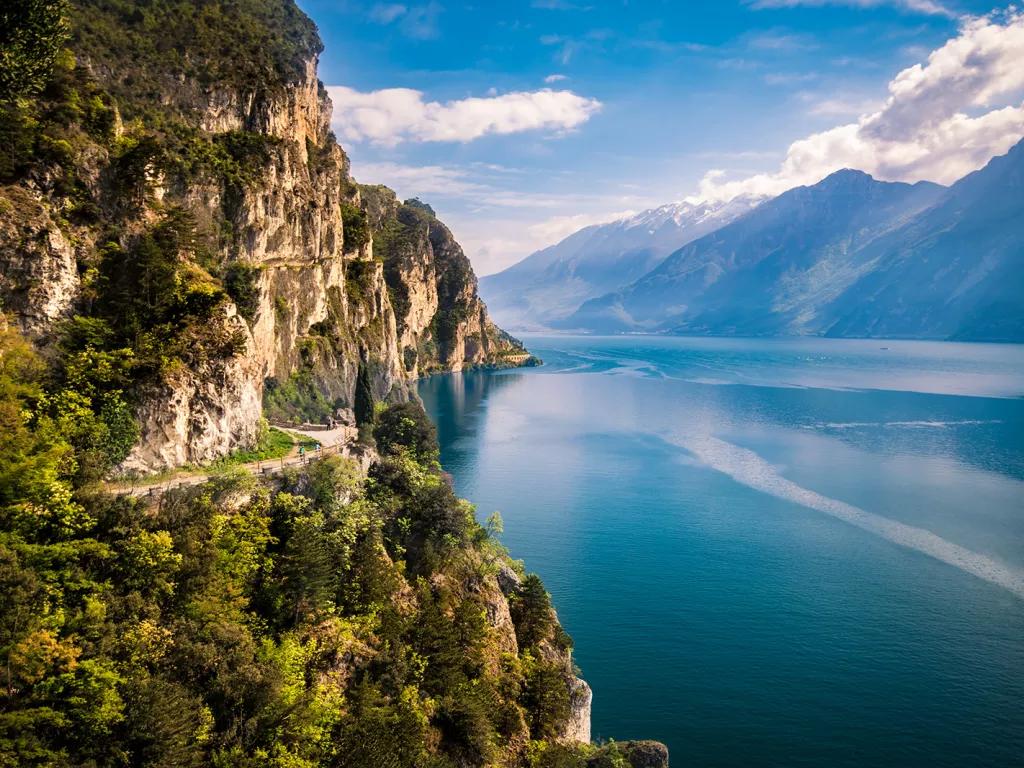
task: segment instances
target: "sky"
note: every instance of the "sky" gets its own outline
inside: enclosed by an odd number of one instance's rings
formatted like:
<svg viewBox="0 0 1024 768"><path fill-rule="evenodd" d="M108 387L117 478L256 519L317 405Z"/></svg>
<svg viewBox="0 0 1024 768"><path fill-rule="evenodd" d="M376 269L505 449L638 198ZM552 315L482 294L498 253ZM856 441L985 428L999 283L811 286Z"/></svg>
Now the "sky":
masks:
<svg viewBox="0 0 1024 768"><path fill-rule="evenodd" d="M325 47L318 70L334 104L333 129L352 161L352 175L362 183L386 183L403 199L416 196L430 203L462 244L478 275L495 273L583 227L683 199L726 199L741 193L776 194L850 166L890 181L951 183L1014 145L1024 134L1024 7L965 0L410 0L405 2L298 0L319 27Z"/></svg>

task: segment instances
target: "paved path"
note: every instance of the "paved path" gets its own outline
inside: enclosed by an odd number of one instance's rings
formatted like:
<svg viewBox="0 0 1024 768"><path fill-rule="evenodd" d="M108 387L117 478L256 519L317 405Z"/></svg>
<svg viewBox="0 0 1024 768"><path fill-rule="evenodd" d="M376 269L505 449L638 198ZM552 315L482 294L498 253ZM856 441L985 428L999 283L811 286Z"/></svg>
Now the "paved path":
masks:
<svg viewBox="0 0 1024 768"><path fill-rule="evenodd" d="M318 441L322 448L318 451L307 449L300 455L298 446L294 446L289 454L282 458L235 465L252 474L274 475L282 472L286 467L306 465L312 460L331 455L348 456L354 443L353 435L356 431L350 427L340 427L333 430L313 430L289 428L288 431ZM116 482L108 484L108 488L116 495L128 495L137 497L162 495L170 490L201 485L224 473L222 469L213 473L200 471L194 474L184 474L155 482L146 482L146 478L142 478L137 482Z"/></svg>

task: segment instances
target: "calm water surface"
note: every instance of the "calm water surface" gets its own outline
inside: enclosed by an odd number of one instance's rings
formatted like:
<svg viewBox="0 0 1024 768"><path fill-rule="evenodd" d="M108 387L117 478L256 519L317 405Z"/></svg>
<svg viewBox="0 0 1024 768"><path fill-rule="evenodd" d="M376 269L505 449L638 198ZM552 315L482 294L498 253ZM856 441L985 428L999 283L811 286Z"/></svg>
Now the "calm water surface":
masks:
<svg viewBox="0 0 1024 768"><path fill-rule="evenodd" d="M439 428L443 462L460 494L478 503L481 518L498 508L505 519L504 542L543 578L577 647L577 661L594 691L594 737L653 738L668 743L675 765L766 766L1024 766L1024 347L913 342L557 337L532 336L526 344L548 364L525 372L439 376L422 382L419 391Z"/></svg>

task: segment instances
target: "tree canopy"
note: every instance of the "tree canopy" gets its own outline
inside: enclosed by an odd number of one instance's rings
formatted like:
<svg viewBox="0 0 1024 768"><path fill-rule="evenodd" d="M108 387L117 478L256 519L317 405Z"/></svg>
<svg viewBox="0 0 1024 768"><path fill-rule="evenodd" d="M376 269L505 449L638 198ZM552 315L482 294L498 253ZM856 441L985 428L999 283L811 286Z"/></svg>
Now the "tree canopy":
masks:
<svg viewBox="0 0 1024 768"><path fill-rule="evenodd" d="M69 35L68 0L6 0L0 10L0 101L36 93L44 87L56 60Z"/></svg>

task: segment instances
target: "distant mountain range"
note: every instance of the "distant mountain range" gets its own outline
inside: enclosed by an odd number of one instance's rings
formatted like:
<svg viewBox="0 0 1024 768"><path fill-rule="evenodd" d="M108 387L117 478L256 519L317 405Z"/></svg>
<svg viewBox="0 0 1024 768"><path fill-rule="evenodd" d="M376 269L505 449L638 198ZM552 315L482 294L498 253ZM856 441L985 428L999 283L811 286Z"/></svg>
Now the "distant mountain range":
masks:
<svg viewBox="0 0 1024 768"><path fill-rule="evenodd" d="M479 289L491 313L506 327L516 330L533 330L558 325L586 301L626 287L656 267L672 252L749 212L768 197L742 196L727 202L673 203L607 224L586 227L553 246L537 252L503 272L480 278Z"/></svg>
<svg viewBox="0 0 1024 768"><path fill-rule="evenodd" d="M606 333L638 331L722 335L804 334L843 337L895 337L1024 342L1024 146L1024 142L948 188L925 182L912 185L878 181L859 171L841 170L813 186L795 188L717 226L714 230L678 248L629 285L586 301L570 315L547 321L552 327ZM573 257L583 264L589 259L582 248ZM582 232L554 247L560 248Z"/></svg>

